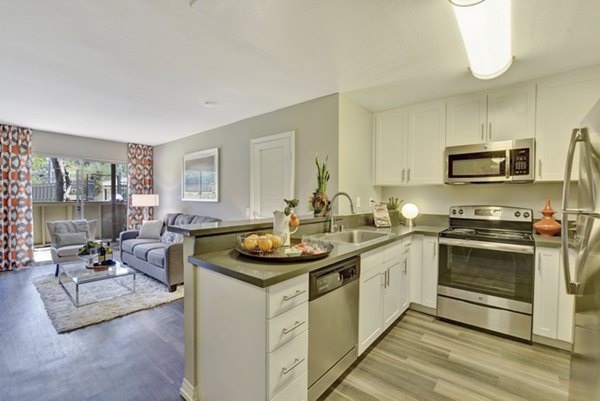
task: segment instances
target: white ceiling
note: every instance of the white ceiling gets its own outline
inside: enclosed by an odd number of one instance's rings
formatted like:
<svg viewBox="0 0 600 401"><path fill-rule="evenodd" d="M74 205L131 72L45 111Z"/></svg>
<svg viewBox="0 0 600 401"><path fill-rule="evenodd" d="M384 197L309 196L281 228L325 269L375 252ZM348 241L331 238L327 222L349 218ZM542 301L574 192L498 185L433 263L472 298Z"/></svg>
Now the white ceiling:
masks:
<svg viewBox="0 0 600 401"><path fill-rule="evenodd" d="M506 75L491 81L479 81L469 75L465 51L448 0L197 0L191 8L188 0L0 0L0 121L43 130L121 141L159 144L307 100L340 91L375 112L408 103L509 84L600 63L600 0L513 0L513 47L516 61ZM206 100L219 102L215 108L202 107Z"/></svg>

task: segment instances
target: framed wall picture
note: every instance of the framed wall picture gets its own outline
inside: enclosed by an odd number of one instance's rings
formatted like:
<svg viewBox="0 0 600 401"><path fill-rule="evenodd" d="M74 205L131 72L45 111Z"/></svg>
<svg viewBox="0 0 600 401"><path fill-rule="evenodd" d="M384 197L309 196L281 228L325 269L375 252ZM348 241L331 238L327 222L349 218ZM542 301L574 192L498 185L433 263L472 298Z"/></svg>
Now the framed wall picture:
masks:
<svg viewBox="0 0 600 401"><path fill-rule="evenodd" d="M219 202L219 147L211 149L185 154L183 159L182 196L182 201L194 201L215 202Z"/></svg>

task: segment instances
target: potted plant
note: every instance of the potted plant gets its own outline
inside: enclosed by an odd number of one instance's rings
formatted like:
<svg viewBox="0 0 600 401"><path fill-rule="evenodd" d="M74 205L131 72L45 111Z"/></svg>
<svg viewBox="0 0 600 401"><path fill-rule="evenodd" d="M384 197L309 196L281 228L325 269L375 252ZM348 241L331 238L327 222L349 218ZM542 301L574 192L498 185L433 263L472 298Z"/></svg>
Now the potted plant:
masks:
<svg viewBox="0 0 600 401"><path fill-rule="evenodd" d="M401 224L400 207L403 201L395 197L391 197L385 203L387 207L390 218L390 222L392 226L396 226Z"/></svg>
<svg viewBox="0 0 600 401"><path fill-rule="evenodd" d="M327 165L328 155L323 162L319 162L318 154L316 155L317 177L317 187L311 196L309 202L309 209L313 211L315 217L329 216L330 211L330 203L326 192L327 186L330 176Z"/></svg>

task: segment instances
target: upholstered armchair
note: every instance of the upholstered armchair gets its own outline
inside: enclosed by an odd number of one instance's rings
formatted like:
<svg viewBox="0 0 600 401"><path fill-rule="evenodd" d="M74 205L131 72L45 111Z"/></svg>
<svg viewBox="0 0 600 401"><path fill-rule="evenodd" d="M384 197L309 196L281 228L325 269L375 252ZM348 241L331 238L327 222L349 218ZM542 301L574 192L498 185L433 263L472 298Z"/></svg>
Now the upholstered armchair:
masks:
<svg viewBox="0 0 600 401"><path fill-rule="evenodd" d="M80 260L77 255L79 248L88 242L95 239L97 220L65 220L61 221L46 222L47 227L51 240L51 257L56 266L55 276L58 276L59 270L59 265L62 263Z"/></svg>

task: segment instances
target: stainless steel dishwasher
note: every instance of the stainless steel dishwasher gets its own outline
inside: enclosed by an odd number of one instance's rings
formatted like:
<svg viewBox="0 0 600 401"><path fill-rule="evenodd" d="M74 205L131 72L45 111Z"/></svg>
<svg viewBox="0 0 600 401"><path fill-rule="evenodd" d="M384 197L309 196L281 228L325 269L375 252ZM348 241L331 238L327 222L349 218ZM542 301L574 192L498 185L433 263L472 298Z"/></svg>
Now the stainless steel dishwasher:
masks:
<svg viewBox="0 0 600 401"><path fill-rule="evenodd" d="M326 391L329 387L357 358L358 320L359 274L359 258L352 258L310 273L309 302L308 386L308 400L313 401Z"/></svg>

